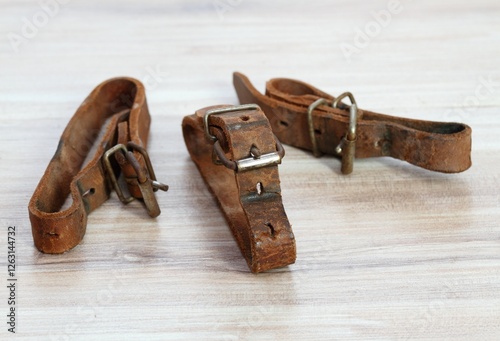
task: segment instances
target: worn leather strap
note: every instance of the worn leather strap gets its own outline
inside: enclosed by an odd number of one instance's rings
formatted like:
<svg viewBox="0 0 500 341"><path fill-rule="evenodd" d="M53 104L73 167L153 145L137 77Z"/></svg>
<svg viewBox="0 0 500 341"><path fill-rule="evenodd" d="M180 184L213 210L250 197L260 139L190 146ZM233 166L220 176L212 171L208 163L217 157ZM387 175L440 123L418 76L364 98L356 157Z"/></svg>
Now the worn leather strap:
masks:
<svg viewBox="0 0 500 341"><path fill-rule="evenodd" d="M233 82L241 104L256 103L263 109L271 123L274 132L281 142L304 149L313 150L315 141L319 153L338 155L337 146L350 146L354 148L343 148L342 154L343 160L349 150L357 158L388 156L399 159L429 170L447 173L463 172L471 166L471 128L467 125L459 123L445 123L410 119L380 114L361 109L357 109L356 134L355 140L349 142L346 138L350 122L350 107L340 102L337 108L333 108L334 97L310 85L300 81L282 78L273 79L267 82L265 95L260 93L243 74L235 72ZM312 104L322 98L326 100L312 111L312 132L309 128L308 109Z"/></svg>
<svg viewBox="0 0 500 341"><path fill-rule="evenodd" d="M105 202L109 197L113 184L109 179L116 178L122 169L130 195L129 202L133 198L144 199L150 215L155 216L161 212L152 192L159 188L166 190L165 185L157 183L152 168L147 167L149 162L145 150L151 121L146 100L144 87L141 82L130 78L115 78L104 82L97 86L81 105L68 124L61 137L56 151L36 189L29 203L29 214L35 246L41 251L47 253L62 253L78 245L85 234L88 214ZM116 145L115 159L108 155L110 170L105 166L104 154ZM69 195L72 201L68 208L62 208Z"/></svg>
<svg viewBox="0 0 500 341"><path fill-rule="evenodd" d="M282 204L278 168L277 164L281 161L275 158L280 152L280 144L276 141L268 121L263 112L258 108L242 108L227 106L218 106L198 110L194 115L186 116L182 123L184 139L191 157L211 191L216 197L242 253L252 272L260 272L294 263L296 256L295 239ZM204 130L204 119L207 112L211 113L206 117L209 127L207 134ZM270 163L265 162L271 159L275 160ZM209 133L213 138L208 137Z"/></svg>

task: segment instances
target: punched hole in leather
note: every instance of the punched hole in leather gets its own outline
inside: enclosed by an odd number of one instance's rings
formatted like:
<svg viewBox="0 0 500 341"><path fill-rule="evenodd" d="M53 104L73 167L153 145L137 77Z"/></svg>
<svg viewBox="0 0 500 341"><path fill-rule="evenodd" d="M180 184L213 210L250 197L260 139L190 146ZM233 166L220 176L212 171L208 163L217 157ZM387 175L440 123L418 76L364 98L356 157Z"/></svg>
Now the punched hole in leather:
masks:
<svg viewBox="0 0 500 341"><path fill-rule="evenodd" d="M190 155L210 190L216 198L242 253L251 271L255 273L285 266L295 262L296 252L294 235L282 204L278 167L284 154L284 151L272 132L268 120L258 107L235 107L226 105L200 109L194 115L186 116L182 123L184 139ZM210 127L205 129L204 119Z"/></svg>
<svg viewBox="0 0 500 341"><path fill-rule="evenodd" d="M363 158L389 156L432 171L447 173L457 173L467 170L471 165L471 128L464 123L424 121L386 115L359 109L352 96L350 105L304 82L283 78L273 79L267 82L265 94L260 93L245 75L235 72L233 76L233 83L241 104L252 103L258 104L267 116L276 135L282 142L299 148L312 151L317 156L324 154L342 157L342 173L347 174L352 170L352 164L355 158ZM349 131L354 127L355 135L349 140ZM356 112L353 116L353 106Z"/></svg>
<svg viewBox="0 0 500 341"><path fill-rule="evenodd" d="M115 78L106 81L97 86L81 105L69 122L61 137L56 151L36 189L29 203L29 214L35 246L43 253L62 253L78 245L85 235L88 214L107 200L114 185L110 179L116 179L123 172L131 198L143 200L150 215L154 217L160 213L156 200L152 194L157 189L152 185L156 180L145 150L151 121L147 105L144 88L141 82L131 78ZM131 163L121 159L126 153L116 152L105 157L106 153L112 148L118 146L133 155L129 157L136 166L131 172ZM64 204L69 195L71 200ZM109 166L105 165L107 158Z"/></svg>

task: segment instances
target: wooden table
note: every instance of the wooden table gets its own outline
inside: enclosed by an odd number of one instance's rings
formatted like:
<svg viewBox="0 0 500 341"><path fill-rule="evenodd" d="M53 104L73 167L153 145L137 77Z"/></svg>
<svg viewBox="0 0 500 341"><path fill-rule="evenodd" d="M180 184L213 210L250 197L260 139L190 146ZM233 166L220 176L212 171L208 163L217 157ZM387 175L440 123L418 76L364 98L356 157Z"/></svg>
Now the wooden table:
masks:
<svg viewBox="0 0 500 341"><path fill-rule="evenodd" d="M7 227L16 225L16 339L35 340L369 340L500 340L500 141L500 4L494 0L460 1L280 1L219 0L203 1L44 1L3 1L0 16L1 45L0 116L1 279L0 340L13 340L8 324ZM339 160L333 157L313 158L311 153L290 147L280 170L284 204L297 240L297 263L282 269L258 275L250 273L221 213L186 151L180 127L182 117L204 106L237 102L230 78L234 70L246 72L262 91L266 80L280 76L305 80L332 94L353 91L360 107L384 113L420 119L467 122L473 129L472 168L454 176L430 172L390 158L356 160L353 175L341 176ZM27 209L29 199L53 153L64 126L85 97L100 81L124 74L144 81L153 120L149 148L158 178L170 185L170 192L157 195L163 212L157 219L149 219L139 202L122 206L116 195L90 215L86 235L81 245L62 255L45 255L34 249Z"/></svg>

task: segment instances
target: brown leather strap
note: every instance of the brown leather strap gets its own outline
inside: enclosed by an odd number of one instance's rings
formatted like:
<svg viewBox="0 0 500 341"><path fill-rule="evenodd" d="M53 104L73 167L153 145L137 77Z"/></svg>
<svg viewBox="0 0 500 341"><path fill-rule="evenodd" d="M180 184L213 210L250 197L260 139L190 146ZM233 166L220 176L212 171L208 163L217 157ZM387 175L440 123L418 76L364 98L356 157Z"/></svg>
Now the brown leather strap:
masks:
<svg viewBox="0 0 500 341"><path fill-rule="evenodd" d="M194 115L186 116L183 121L183 132L186 145L191 157L211 191L216 197L244 257L252 272L260 272L294 263L296 256L295 239L282 204L279 177L277 164L281 161L284 151L272 132L268 120L258 107L244 107L218 106L198 110ZM210 129L204 132L204 122L205 116Z"/></svg>
<svg viewBox="0 0 500 341"><path fill-rule="evenodd" d="M118 190L124 201L129 202L134 198L143 199L151 216L156 216L161 212L152 192L159 188L166 190L164 185L157 183L145 150L150 126L150 117L146 101L144 88L141 82L130 78L116 78L104 82L97 86L81 105L68 124L61 137L56 151L36 189L29 203L29 213L35 246L41 251L47 253L62 253L78 245L86 232L87 215L109 198L110 191L113 185L119 186L119 182L112 183L107 178L116 179L122 167L131 197L127 198ZM104 161L104 154L114 146L115 151L108 152L109 169ZM72 201L68 208L61 209L70 194ZM90 159L82 168L93 146L95 150ZM111 154L115 154L117 161L110 158ZM123 145L117 145L118 139Z"/></svg>
<svg viewBox="0 0 500 341"><path fill-rule="evenodd" d="M408 119L380 114L360 109L357 110L357 121L351 122L350 107L342 103L338 103L338 108L333 108L334 97L306 83L289 79L280 78L267 81L266 95L260 94L245 75L235 72L233 82L241 104L257 103L266 114L277 137L284 143L308 150L313 150L315 142L320 153L338 155L336 149L340 144L343 161L349 158L349 152L357 158L388 156L406 161L422 168L445 173L461 172L471 167L471 127L460 123L446 123ZM349 141L348 134L350 123L356 123L356 135L354 140ZM308 109L316 101L322 102L312 111L310 131L308 119ZM348 173L350 169L345 169L344 173Z"/></svg>

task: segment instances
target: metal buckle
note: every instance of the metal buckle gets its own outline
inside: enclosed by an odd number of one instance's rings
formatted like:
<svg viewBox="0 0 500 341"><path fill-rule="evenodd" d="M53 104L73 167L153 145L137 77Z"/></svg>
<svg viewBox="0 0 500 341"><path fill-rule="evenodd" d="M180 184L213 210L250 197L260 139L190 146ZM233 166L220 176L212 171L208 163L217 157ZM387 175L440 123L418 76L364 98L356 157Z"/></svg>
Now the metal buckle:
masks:
<svg viewBox="0 0 500 341"><path fill-rule="evenodd" d="M311 104L308 108L308 123L310 138L312 143L313 155L317 157L321 156L321 153L318 148L314 129L312 113L319 105L323 105L328 103L326 99L322 98L320 98Z"/></svg>
<svg viewBox="0 0 500 341"><path fill-rule="evenodd" d="M204 127L205 135L214 142L213 156L212 159L215 164L221 164L228 168L238 172L264 167L277 164L280 164L285 152L283 147L275 135L274 137L277 151L262 155L256 147L252 147L250 151L251 157L234 161L227 158L216 136L210 134L208 120L211 115L246 110L260 110L259 106L255 104L247 104L245 105L235 106L210 110L205 113L204 118Z"/></svg>
<svg viewBox="0 0 500 341"><path fill-rule="evenodd" d="M357 125L358 107L353 95L349 92L344 92L332 102L332 108L336 108L343 98L347 97L351 100L349 126L347 131L335 149L336 153L342 156L342 165L341 170L343 174L348 174L352 173L355 154L356 131ZM322 97L311 104L308 108L308 118L309 132L312 144L314 157L322 156L318 148L314 129L312 113L319 105L329 104L327 100Z"/></svg>
<svg viewBox="0 0 500 341"><path fill-rule="evenodd" d="M121 150L137 174L137 179L135 179L133 184L138 186L141 192L148 214L152 217L158 216L161 212L154 193L159 189L163 191L168 191L168 185L158 182L147 151L142 147L132 142L128 142L126 147L124 144L118 144L106 151L104 155L104 164L114 188L118 196L122 203L127 204L134 200L133 196L126 197L114 173L110 160L110 156ZM129 149L137 151L142 155L146 165L147 171L147 175L144 171L136 157Z"/></svg>

